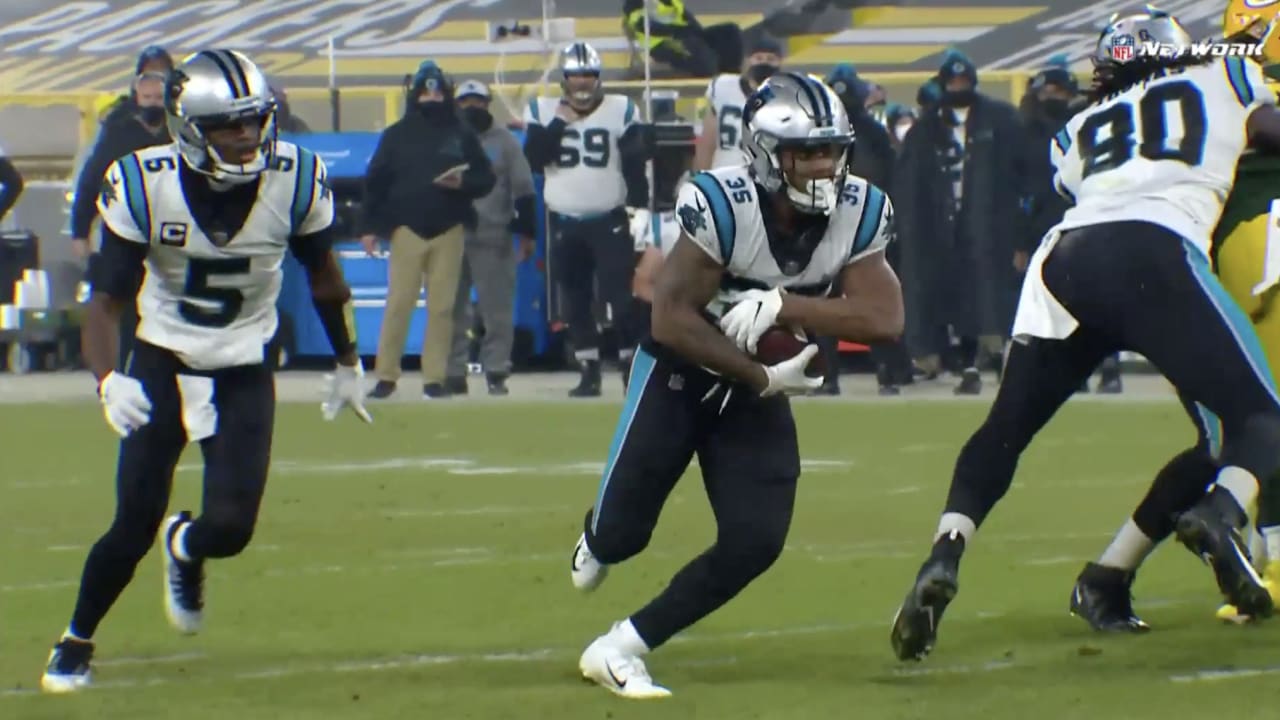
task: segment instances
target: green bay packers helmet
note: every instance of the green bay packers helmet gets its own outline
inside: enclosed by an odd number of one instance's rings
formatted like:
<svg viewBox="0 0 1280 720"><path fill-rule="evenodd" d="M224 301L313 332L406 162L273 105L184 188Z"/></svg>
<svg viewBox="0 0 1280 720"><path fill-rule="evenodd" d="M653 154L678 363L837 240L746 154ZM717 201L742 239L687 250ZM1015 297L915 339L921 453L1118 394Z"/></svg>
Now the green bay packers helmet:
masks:
<svg viewBox="0 0 1280 720"><path fill-rule="evenodd" d="M1227 39L1243 36L1256 40L1262 45L1262 62L1267 65L1280 63L1280 4L1280 0L1229 0L1223 18L1223 34Z"/></svg>

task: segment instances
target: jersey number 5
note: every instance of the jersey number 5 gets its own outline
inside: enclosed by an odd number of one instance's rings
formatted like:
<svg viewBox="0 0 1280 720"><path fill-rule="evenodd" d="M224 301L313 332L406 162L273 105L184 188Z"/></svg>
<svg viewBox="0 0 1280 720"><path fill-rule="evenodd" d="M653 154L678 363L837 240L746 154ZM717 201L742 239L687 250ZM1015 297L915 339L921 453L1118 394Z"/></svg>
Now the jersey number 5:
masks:
<svg viewBox="0 0 1280 720"><path fill-rule="evenodd" d="M1135 127L1134 106L1128 103L1120 103L1087 118L1081 126L1078 135L1080 154L1083 161L1082 179L1095 173L1118 168L1133 157L1135 129L1140 130L1138 153L1148 160L1176 160L1195 167L1203 160L1206 137L1206 113L1203 97L1191 82L1177 81L1151 88L1137 105L1137 120L1140 125ZM1181 137L1176 147L1168 147L1169 133L1168 113L1172 104L1180 115ZM1109 133L1101 135L1102 128L1109 128Z"/></svg>
<svg viewBox="0 0 1280 720"><path fill-rule="evenodd" d="M213 278L246 275L250 272L250 258L224 258L220 259L191 259L188 264L188 270L184 291L184 299L179 304L179 312L182 318L193 325L211 328L220 328L228 326L238 317L244 302L244 296L239 289L228 287L216 287L212 285ZM198 305L190 300L202 301Z"/></svg>
<svg viewBox="0 0 1280 720"><path fill-rule="evenodd" d="M609 131L602 128L592 128L580 133L577 129L569 128L564 131L560 153L557 165L561 168L572 168L581 164L587 167L603 168L608 166L611 153ZM581 139L581 151L575 144L570 144L564 141L577 141Z"/></svg>

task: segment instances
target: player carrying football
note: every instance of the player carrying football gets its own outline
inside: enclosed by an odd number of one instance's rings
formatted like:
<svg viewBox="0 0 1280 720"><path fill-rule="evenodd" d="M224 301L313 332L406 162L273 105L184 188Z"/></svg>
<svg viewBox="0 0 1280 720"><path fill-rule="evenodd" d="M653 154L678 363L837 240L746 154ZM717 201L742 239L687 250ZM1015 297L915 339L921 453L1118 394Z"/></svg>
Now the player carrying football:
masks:
<svg viewBox="0 0 1280 720"><path fill-rule="evenodd" d="M1123 348L1142 353L1171 381L1188 403L1197 403L1221 419L1224 442L1214 489L1173 520L1179 498L1170 493L1148 500L1169 510L1154 519L1168 525L1191 551L1211 562L1222 594L1245 613L1269 614L1274 604L1247 559L1239 531L1262 483L1273 484L1280 466L1280 399L1253 327L1209 269L1210 240L1239 159L1249 141L1280 148L1280 113L1257 65L1240 58L1152 57L1133 54L1136 39L1187 47L1192 41L1175 17L1149 8L1136 14L1111 19L1096 43L1094 101L1074 117L1051 144L1056 187L1075 203L1034 253L1024 282L1002 385L988 416L961 452L932 550L898 612L890 638L900 659L920 659L932 649L941 616L957 591L959 558L981 523L1010 486L1020 453L1105 356Z"/></svg>
<svg viewBox="0 0 1280 720"><path fill-rule="evenodd" d="M94 633L158 535L165 568L165 604L169 622L182 633L195 633L201 627L204 560L238 555L250 541L267 477L275 408L273 376L263 349L278 327L276 305L286 248L306 267L315 306L339 360L321 411L328 420L348 405L367 423L370 419L362 404L362 375L347 303L351 295L331 252L333 203L323 163L312 152L276 139L276 105L264 75L247 57L234 51L212 50L191 55L169 76L165 101L173 144L141 150L120 159L108 170L97 206L104 221L100 264L96 269L82 338L87 361L96 378L107 423L122 437L117 468L117 506L113 523L88 554L71 623L52 651L41 685L46 692L71 692L89 685ZM185 511L164 519L176 463L188 442L199 442L204 460L203 514L194 519ZM114 371L120 307L136 294L140 319L135 347L126 369Z"/></svg>
<svg viewBox="0 0 1280 720"><path fill-rule="evenodd" d="M1280 273L1280 156L1250 148L1242 155L1236 169L1235 181L1214 234L1211 255L1217 274L1228 294L1249 315L1272 371L1280 361L1280 308L1275 308ZM1185 499L1182 508L1196 501L1218 470L1222 444L1221 423L1206 408L1195 406L1199 416L1197 444L1175 457L1158 473L1151 495L1142 502L1102 555L1081 572L1071 596L1072 611L1101 631L1145 631L1150 627L1133 612L1131 590L1135 572L1147 556L1173 529L1161 519L1162 507L1151 507L1152 499L1175 494ZM1280 73L1280 2L1261 7L1252 0L1231 0L1222 22L1227 41L1261 43L1263 72L1273 92ZM1258 500L1256 523L1263 542L1254 558L1274 603L1280 603L1280 493L1263 493ZM1219 608L1218 617L1239 622L1250 618L1229 603Z"/></svg>
<svg viewBox="0 0 1280 720"><path fill-rule="evenodd" d="M775 324L868 343L896 337L902 330L903 312L899 282L883 257L891 235L892 208L882 190L848 173L846 162L853 140L842 104L831 89L810 76L788 73L772 76L747 102L743 117L743 146L750 164L699 173L680 191L676 212L683 232L660 269L654 296L651 335L636 354L627 394L596 499L572 558L572 582L582 590L594 589L609 567L636 555L646 547L667 496L696 455L717 523L716 543L678 572L664 592L591 643L579 659L581 674L625 698L653 698L671 694L653 682L641 657L729 601L777 559L788 533L800 469L796 430L786 394L809 391L822 381L804 373L818 347L810 345L791 358L768 367L753 358L759 337Z"/></svg>

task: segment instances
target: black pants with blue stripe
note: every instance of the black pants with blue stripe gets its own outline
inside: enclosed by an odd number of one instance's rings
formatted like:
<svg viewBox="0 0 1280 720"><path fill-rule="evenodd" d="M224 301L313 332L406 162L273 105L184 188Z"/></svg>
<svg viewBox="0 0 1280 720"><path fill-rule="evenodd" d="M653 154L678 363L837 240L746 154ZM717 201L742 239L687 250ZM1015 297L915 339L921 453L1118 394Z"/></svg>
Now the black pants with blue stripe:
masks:
<svg viewBox="0 0 1280 720"><path fill-rule="evenodd" d="M987 419L968 441L958 459L945 511L962 513L980 524L1010 486L1019 456L1032 439L1105 357L1123 348L1143 354L1179 390L1198 427L1204 424L1196 403L1222 423L1221 462L1243 468L1258 477L1265 494L1280 468L1280 397L1250 320L1224 290L1201 252L1167 229L1145 222L1117 222L1084 227L1064 234L1042 268L1046 287L1079 322L1077 330L1065 340L1032 339L1026 343L1014 342L1007 359L1003 380Z"/></svg>
<svg viewBox="0 0 1280 720"><path fill-rule="evenodd" d="M733 384L672 357L662 348L648 341L635 354L626 398L593 510L586 517L587 544L592 553L604 564L617 564L641 552L647 545L667 497L696 455L717 524L716 543L678 572L663 593L630 617L635 629L650 648L655 648L726 603L772 564L781 553L789 529L800 468L796 430L788 399L782 396L763 398L744 386Z"/></svg>
<svg viewBox="0 0 1280 720"><path fill-rule="evenodd" d="M88 639L131 579L137 565L150 550L167 511L176 465L188 441L178 375L203 375L185 368L172 352L137 339L127 373L141 382L152 405L150 422L121 441L116 472L117 506L111 526L92 548L86 560L71 627L79 637ZM213 382L212 404L217 413L216 433L200 442L204 463L202 512L186 532L185 548L195 559L227 557L240 553L251 539L267 478L275 409L274 378L266 364L225 369L209 373Z"/></svg>

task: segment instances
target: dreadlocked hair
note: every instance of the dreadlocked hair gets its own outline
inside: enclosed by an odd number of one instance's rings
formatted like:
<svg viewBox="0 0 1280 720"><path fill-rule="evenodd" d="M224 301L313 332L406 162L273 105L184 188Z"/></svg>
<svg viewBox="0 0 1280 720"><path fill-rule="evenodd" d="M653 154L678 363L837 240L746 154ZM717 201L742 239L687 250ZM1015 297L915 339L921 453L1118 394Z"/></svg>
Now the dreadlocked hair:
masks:
<svg viewBox="0 0 1280 720"><path fill-rule="evenodd" d="M1139 59L1126 63L1108 63L1094 68L1093 85L1086 94L1091 102L1098 102L1115 96L1136 85L1169 75L1183 72L1191 68L1207 65L1220 59L1214 56L1185 54L1177 58L1161 59Z"/></svg>

